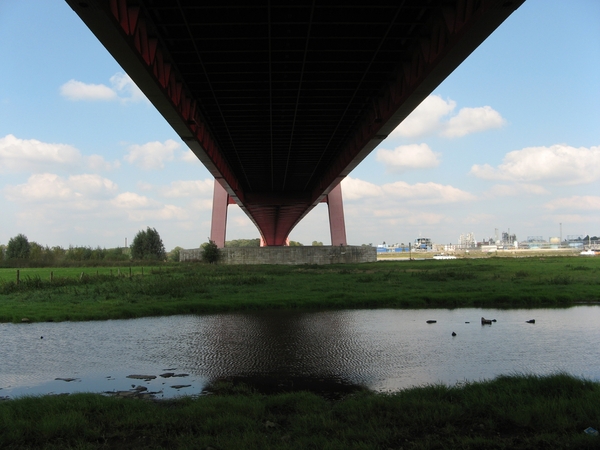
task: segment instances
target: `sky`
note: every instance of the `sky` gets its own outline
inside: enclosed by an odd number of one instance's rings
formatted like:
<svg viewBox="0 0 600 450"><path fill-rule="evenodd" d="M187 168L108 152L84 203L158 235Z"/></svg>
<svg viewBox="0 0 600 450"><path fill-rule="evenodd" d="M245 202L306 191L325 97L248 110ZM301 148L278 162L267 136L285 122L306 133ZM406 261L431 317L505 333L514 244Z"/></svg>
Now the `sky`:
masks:
<svg viewBox="0 0 600 450"><path fill-rule="evenodd" d="M412 242L419 237L429 237L436 243L457 243L461 234L472 233L478 242L506 231L523 241L531 236L551 237L600 234L600 0L527 0L440 85L403 123L342 182L347 238L350 245ZM58 0L0 0L0 225L0 245L20 233L43 246L83 246L113 248L130 244L138 231L151 227L157 229L168 251L174 247L195 248L208 240L210 230L213 178L66 3ZM290 239L309 245L315 240L330 245L327 206L321 203L291 232ZM227 240L259 238L257 229L238 206L229 206Z"/></svg>

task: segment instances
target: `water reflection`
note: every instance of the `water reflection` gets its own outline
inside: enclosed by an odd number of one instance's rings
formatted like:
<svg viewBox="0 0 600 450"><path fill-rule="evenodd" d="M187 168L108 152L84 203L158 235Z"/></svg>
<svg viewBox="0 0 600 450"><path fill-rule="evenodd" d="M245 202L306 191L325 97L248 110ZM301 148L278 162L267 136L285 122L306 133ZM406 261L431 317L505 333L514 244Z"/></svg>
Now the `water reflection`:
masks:
<svg viewBox="0 0 600 450"><path fill-rule="evenodd" d="M0 324L0 396L85 391L117 391L142 386L162 397L201 393L212 381L224 379L253 381L262 386L310 383L343 388L361 386L376 390L396 390L412 386L440 382L451 384L466 380L479 380L514 372L544 374L561 371L594 379L600 379L600 352L598 348L600 309L596 306L582 306L561 310L489 310L475 309L435 310L360 310L313 312L270 312L138 319L132 320L78 323ZM152 380L133 380L125 377L131 374L147 374L157 376ZM190 375L184 378L163 378L158 375L170 371ZM492 326L480 326L481 316L498 319ZM54 379L59 378L76 378L71 383ZM436 319L436 324L426 324L427 319ZM536 319L536 324L526 324L528 319Z"/></svg>

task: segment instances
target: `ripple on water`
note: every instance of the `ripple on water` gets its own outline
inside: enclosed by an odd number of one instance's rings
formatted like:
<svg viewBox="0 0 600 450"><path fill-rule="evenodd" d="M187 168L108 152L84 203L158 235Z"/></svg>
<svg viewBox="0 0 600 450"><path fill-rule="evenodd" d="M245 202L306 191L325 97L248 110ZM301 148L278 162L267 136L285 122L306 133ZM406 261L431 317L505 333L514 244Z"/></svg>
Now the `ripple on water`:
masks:
<svg viewBox="0 0 600 450"><path fill-rule="evenodd" d="M470 309L444 310L353 310L349 311L240 313L105 321L19 324L0 324L0 392L1 396L60 392L125 390L132 389L128 374L151 374L157 376L156 380L142 381L142 386L167 396L201 393L212 381L221 379L274 380L295 379L322 380L379 390L396 390L411 386L440 382L451 384L465 380L478 380L515 372L545 374L561 371L594 379L600 379L600 348L589 343L598 342L600 306L580 306L561 310L492 310ZM191 374L184 382L159 377L167 368ZM481 316L497 318L497 322L489 326L480 326ZM72 383L54 379L60 378L77 378ZM192 386L176 389L171 386L185 384ZM426 319L437 319L436 324L427 324ZM535 324L524 323L531 318L537 319Z"/></svg>

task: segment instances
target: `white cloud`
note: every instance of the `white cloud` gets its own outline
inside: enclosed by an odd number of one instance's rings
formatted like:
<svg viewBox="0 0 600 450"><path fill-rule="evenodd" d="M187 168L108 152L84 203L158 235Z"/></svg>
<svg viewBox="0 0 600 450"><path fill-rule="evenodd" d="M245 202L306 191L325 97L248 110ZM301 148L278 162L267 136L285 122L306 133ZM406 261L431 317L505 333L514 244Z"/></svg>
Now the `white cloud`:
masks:
<svg viewBox="0 0 600 450"><path fill-rule="evenodd" d="M445 137L460 137L489 129L502 127L506 122L498 112L494 110L489 106L474 108L462 108L457 115L451 118L446 125L442 133Z"/></svg>
<svg viewBox="0 0 600 450"><path fill-rule="evenodd" d="M117 190L117 185L110 180L91 174L76 175L65 178L49 173L43 173L30 176L27 183L15 186L6 186L4 189L7 199L13 201L30 203L31 202L40 202L51 201L63 203L75 202L79 202L86 199L97 199L106 198L113 195Z"/></svg>
<svg viewBox="0 0 600 450"><path fill-rule="evenodd" d="M194 210L199 211L212 211L213 205L213 203L212 198L206 198L202 199L194 199L190 202L189 207Z"/></svg>
<svg viewBox="0 0 600 450"><path fill-rule="evenodd" d="M452 100L445 100L436 95L429 95L389 136L398 136L408 138L412 138L429 135L439 135L452 138L496 128L502 127L506 122L499 113L489 106L470 108L461 108L457 114L447 119L446 118L452 114L456 107L456 102Z"/></svg>
<svg viewBox="0 0 600 450"><path fill-rule="evenodd" d="M545 204L545 208L552 210L588 211L600 212L600 196L574 196L566 198L557 198Z"/></svg>
<svg viewBox="0 0 600 450"><path fill-rule="evenodd" d="M532 184L520 183L516 183L511 185L500 184L492 186L485 194L485 196L490 198L511 196L534 195L545 195L550 193L548 190L541 186Z"/></svg>
<svg viewBox="0 0 600 450"><path fill-rule="evenodd" d="M342 182L342 193L344 200L356 200L367 197L378 197L383 195L383 191L380 186L355 178L349 177L344 178Z"/></svg>
<svg viewBox="0 0 600 450"><path fill-rule="evenodd" d="M170 139L162 143L157 141L151 142L141 145L132 145L127 149L127 154L124 158L126 161L143 169L149 170L152 169L163 169L165 161L172 161L175 156L175 152L181 145Z"/></svg>
<svg viewBox="0 0 600 450"><path fill-rule="evenodd" d="M186 162L189 163L197 163L201 165L202 164L198 158L192 151L188 149L188 150L183 153L180 158L181 160Z"/></svg>
<svg viewBox="0 0 600 450"><path fill-rule="evenodd" d="M67 167L74 167L81 163L82 158L80 152L75 148L71 146L63 144L45 143L34 139L26 140L16 138L14 135L10 134L0 139L0 173L19 172L28 171L32 172L41 171L46 171L52 168Z"/></svg>
<svg viewBox="0 0 600 450"><path fill-rule="evenodd" d="M121 164L118 160L111 163L105 160L102 156L98 155L92 155L87 158L87 164L90 169L96 171L107 171L119 168Z"/></svg>
<svg viewBox="0 0 600 450"><path fill-rule="evenodd" d="M117 98L117 94L114 90L107 86L102 84L87 84L77 80L71 79L60 87L60 91L61 95L71 100L98 100L109 101Z"/></svg>
<svg viewBox="0 0 600 450"><path fill-rule="evenodd" d="M135 101L139 101L145 99L144 95L127 74L117 73L110 78L110 87L104 84L96 84L86 83L72 79L67 82L60 87L60 94L70 100L78 101L82 100L99 101L105 101L120 100L124 102Z"/></svg>
<svg viewBox="0 0 600 450"><path fill-rule="evenodd" d="M404 137L416 137L431 134L439 131L442 127L441 121L443 117L451 113L456 106L456 102L449 100L447 101L436 95L429 95L391 134L392 136L397 135Z"/></svg>
<svg viewBox="0 0 600 450"><path fill-rule="evenodd" d="M165 197L172 197L176 198L185 197L189 197L208 196L212 195L215 180L207 179L205 180L173 181L169 187L165 187L162 192Z"/></svg>
<svg viewBox="0 0 600 450"><path fill-rule="evenodd" d="M118 190L118 186L110 180L94 174L84 174L80 175L75 175L68 178L69 185L73 191L80 195L90 198L105 198L109 196L113 196Z"/></svg>
<svg viewBox="0 0 600 450"><path fill-rule="evenodd" d="M442 204L460 202L468 202L477 199L474 195L448 185L443 185L431 182L425 183L418 183L411 185L405 182L400 181L394 183L386 184L382 186L385 195L404 200L410 203L429 204Z"/></svg>
<svg viewBox="0 0 600 450"><path fill-rule="evenodd" d="M436 167L439 165L439 153L434 153L426 143L400 146L393 150L381 149L377 151L376 160L385 164L387 169L393 172L404 172L411 169L420 169Z"/></svg>
<svg viewBox="0 0 600 450"><path fill-rule="evenodd" d="M124 101L141 101L146 99L145 95L142 92L129 76L129 75L122 73L118 73L109 78L114 91L118 94L119 98Z"/></svg>
<svg viewBox="0 0 600 450"><path fill-rule="evenodd" d="M140 195L132 192L123 192L125 193L118 194L111 202L112 205L117 208L130 210L139 209L144 209L158 206L158 203L145 196Z"/></svg>
<svg viewBox="0 0 600 450"><path fill-rule="evenodd" d="M85 167L94 171L103 171L110 170L120 167L119 160L112 163L106 161L101 155L82 156L79 150L72 146L64 144L48 143L33 139L26 140L17 138L10 134L0 139L0 173L27 172L40 172L44 173L50 170L72 170Z"/></svg>
<svg viewBox="0 0 600 450"><path fill-rule="evenodd" d="M358 179L347 177L342 182L342 186L343 198L348 201L359 200L365 198L379 198L379 200L389 205L396 201L400 201L404 204L439 204L444 203L467 202L473 201L477 198L469 193L448 185L443 185L431 182L427 183L417 183L413 185L401 181L387 184L380 186Z"/></svg>
<svg viewBox="0 0 600 450"><path fill-rule="evenodd" d="M505 180L522 182L543 181L561 185L572 185L589 183L600 179L600 146L586 148L582 147L576 148L565 145L554 145L550 147L532 147L510 152L505 156L502 164L495 168L487 164L472 166L470 173L479 178L490 180Z"/></svg>
<svg viewBox="0 0 600 450"><path fill-rule="evenodd" d="M150 222L154 220L187 220L188 214L184 208L173 205L166 204L162 204L154 199L131 192L125 192L118 195L110 201L111 206L121 211L126 214L128 220L136 222Z"/></svg>

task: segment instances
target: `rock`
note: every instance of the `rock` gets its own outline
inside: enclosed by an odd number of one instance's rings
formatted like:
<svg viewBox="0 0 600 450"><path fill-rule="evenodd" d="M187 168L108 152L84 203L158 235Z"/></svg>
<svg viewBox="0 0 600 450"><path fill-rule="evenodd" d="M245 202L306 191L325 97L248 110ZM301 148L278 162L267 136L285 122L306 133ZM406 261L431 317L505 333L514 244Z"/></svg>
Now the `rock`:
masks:
<svg viewBox="0 0 600 450"><path fill-rule="evenodd" d="M127 391L118 391L113 393L115 394L113 395L120 397L126 398L131 397L135 397L137 394L137 392Z"/></svg>
<svg viewBox="0 0 600 450"><path fill-rule="evenodd" d="M452 335L453 337L457 335L455 332L452 332Z"/></svg>
<svg viewBox="0 0 600 450"><path fill-rule="evenodd" d="M527 320L526 323L535 324L535 319L529 319L531 320Z"/></svg>
<svg viewBox="0 0 600 450"><path fill-rule="evenodd" d="M426 323L431 324L438 322L435 320L427 320Z"/></svg>
<svg viewBox="0 0 600 450"><path fill-rule="evenodd" d="M171 388L179 389L189 387L192 385L174 385L170 387L173 387Z"/></svg>
<svg viewBox="0 0 600 450"><path fill-rule="evenodd" d="M79 379L75 378L62 378L58 377L60 378L55 378L55 380L63 381L68 382L74 381Z"/></svg>
<svg viewBox="0 0 600 450"><path fill-rule="evenodd" d="M30 323L30 319L26 318L22 318L21 321L23 323Z"/></svg>
<svg viewBox="0 0 600 450"><path fill-rule="evenodd" d="M189 374L183 373L181 374L174 374L173 377L185 377L189 376Z"/></svg>
<svg viewBox="0 0 600 450"><path fill-rule="evenodd" d="M167 372L169 373L164 373L160 375L160 377L167 378L175 376L175 373L173 372Z"/></svg>
<svg viewBox="0 0 600 450"><path fill-rule="evenodd" d="M152 375L137 375L133 374L135 375L128 375L127 378L134 379L141 379L147 381L151 380L156 379L156 376Z"/></svg>
<svg viewBox="0 0 600 450"><path fill-rule="evenodd" d="M147 391L147 387L141 386L136 386L136 387L132 389L137 392Z"/></svg>

